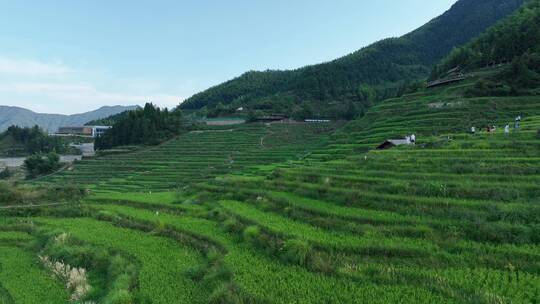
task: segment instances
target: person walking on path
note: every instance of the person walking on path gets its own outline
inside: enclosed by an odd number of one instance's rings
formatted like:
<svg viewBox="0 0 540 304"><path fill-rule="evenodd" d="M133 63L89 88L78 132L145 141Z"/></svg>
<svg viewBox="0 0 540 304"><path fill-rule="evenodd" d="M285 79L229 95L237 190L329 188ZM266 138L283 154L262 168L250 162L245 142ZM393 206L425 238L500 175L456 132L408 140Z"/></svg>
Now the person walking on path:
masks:
<svg viewBox="0 0 540 304"><path fill-rule="evenodd" d="M410 137L411 142L414 146L416 142L416 138L415 134L412 134Z"/></svg>

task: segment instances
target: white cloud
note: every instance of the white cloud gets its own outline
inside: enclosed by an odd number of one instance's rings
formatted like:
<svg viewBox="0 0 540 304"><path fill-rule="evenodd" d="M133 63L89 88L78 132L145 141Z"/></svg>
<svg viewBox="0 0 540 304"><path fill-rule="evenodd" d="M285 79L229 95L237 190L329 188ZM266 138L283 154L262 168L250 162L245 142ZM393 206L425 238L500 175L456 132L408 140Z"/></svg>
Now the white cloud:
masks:
<svg viewBox="0 0 540 304"><path fill-rule="evenodd" d="M34 76L62 76L67 75L72 70L60 63L46 63L38 61L28 60L14 59L12 58L0 57L0 75Z"/></svg>
<svg viewBox="0 0 540 304"><path fill-rule="evenodd" d="M26 107L36 111L69 114L87 111L106 105L132 105L137 104L142 105L147 102L152 102L160 106L165 106L171 108L176 106L184 99L179 96L168 92L156 80L148 80L146 85L144 79L127 79L116 77L112 77L103 72L89 71L71 68L60 63L51 63L28 60L11 59L0 56L0 104Z"/></svg>

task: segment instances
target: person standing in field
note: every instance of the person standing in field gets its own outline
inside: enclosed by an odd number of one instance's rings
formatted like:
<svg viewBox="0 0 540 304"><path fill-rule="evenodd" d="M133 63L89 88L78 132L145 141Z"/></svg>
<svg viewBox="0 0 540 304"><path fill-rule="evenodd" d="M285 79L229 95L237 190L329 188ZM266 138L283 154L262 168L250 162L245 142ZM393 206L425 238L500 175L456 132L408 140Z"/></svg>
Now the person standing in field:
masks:
<svg viewBox="0 0 540 304"><path fill-rule="evenodd" d="M507 124L504 129L505 136L506 134L507 136L510 132L510 128L509 124Z"/></svg>
<svg viewBox="0 0 540 304"><path fill-rule="evenodd" d="M515 120L514 129L517 131L520 127L520 123L522 119L521 115L518 115Z"/></svg>
<svg viewBox="0 0 540 304"><path fill-rule="evenodd" d="M471 127L471 134L474 135L476 134L476 129L473 125L473 127Z"/></svg>
<svg viewBox="0 0 540 304"><path fill-rule="evenodd" d="M416 138L415 134L412 134L410 137L411 142L414 146L416 142Z"/></svg>

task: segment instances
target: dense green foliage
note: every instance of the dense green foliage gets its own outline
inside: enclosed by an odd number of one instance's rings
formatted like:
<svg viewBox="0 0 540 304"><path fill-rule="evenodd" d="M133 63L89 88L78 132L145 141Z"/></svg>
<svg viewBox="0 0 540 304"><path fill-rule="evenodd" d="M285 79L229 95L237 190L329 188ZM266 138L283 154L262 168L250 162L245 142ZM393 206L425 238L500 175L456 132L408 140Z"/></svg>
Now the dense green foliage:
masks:
<svg viewBox="0 0 540 304"><path fill-rule="evenodd" d="M52 173L53 172L61 167L60 162L60 156L54 152L51 152L45 155L41 154L35 154L25 159L24 164L28 173L30 177L35 177Z"/></svg>
<svg viewBox="0 0 540 304"><path fill-rule="evenodd" d="M0 206L12 205L30 205L42 203L59 203L68 201L72 202L76 201L84 195L84 191L79 187L67 185L57 185L53 187L43 186L18 185L2 181L0 183Z"/></svg>
<svg viewBox="0 0 540 304"><path fill-rule="evenodd" d="M433 70L431 78L445 77L446 71L458 67L465 72L488 66L506 64L500 72L492 77L483 79L466 93L472 96L483 96L487 95L496 96L521 95L525 94L524 90L537 88L540 84L540 0L530 0L514 14L496 25L465 46L457 48Z"/></svg>
<svg viewBox="0 0 540 304"><path fill-rule="evenodd" d="M237 78L198 94L185 101L180 107L184 109L201 109L206 107L210 112L220 104L231 112L240 107L279 113L297 113L296 117L301 118L307 117L353 118L367 109L373 100L365 94L366 87L376 92L374 97L378 100L402 93L411 83L428 76L432 66L445 56L455 47L465 43L505 16L511 13L522 4L524 0L461 0L456 3L451 10L420 28L402 37L383 40L342 58L326 63L289 71L249 72Z"/></svg>
<svg viewBox="0 0 540 304"><path fill-rule="evenodd" d="M23 128L16 126L10 126L5 132L0 134L0 154L4 154L10 156L15 156L39 153L47 153L51 152L64 153L69 149L62 139L57 137L49 136L43 131L36 126L32 128Z"/></svg>
<svg viewBox="0 0 540 304"><path fill-rule="evenodd" d="M6 179L10 178L13 174L9 168L5 168L1 170L0 171L0 180Z"/></svg>
<svg viewBox="0 0 540 304"><path fill-rule="evenodd" d="M433 70L434 76L438 76L451 69L458 66L464 69L475 69L495 64L510 62L519 57L527 53L535 53L540 51L540 1L536 0L530 0L511 16L505 19L463 47L458 47Z"/></svg>
<svg viewBox="0 0 540 304"><path fill-rule="evenodd" d="M162 110L152 104L147 103L143 109L127 112L118 116L112 128L106 131L104 135L96 139L95 145L96 149L108 149L117 146L140 144L147 145L155 145L169 139L185 130L184 125L184 120L180 111L170 112L166 108Z"/></svg>

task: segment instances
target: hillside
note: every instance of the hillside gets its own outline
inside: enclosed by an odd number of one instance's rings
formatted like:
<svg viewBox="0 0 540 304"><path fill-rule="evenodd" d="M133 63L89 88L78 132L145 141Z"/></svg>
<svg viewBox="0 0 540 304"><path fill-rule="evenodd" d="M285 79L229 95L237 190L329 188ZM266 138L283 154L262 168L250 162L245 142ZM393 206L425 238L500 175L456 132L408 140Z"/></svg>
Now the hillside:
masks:
<svg viewBox="0 0 540 304"><path fill-rule="evenodd" d="M507 18L478 37L471 42L455 50L433 70L431 78L445 77L445 72L454 68L459 68L461 73L466 74L479 68L498 65L503 67L499 73L478 82L465 94L472 95L485 95L500 96L534 94L540 94L540 36L540 1L528 1L528 3L519 9L511 18Z"/></svg>
<svg viewBox="0 0 540 304"><path fill-rule="evenodd" d="M336 117L345 115L351 108L351 103L360 111L368 107L371 101L396 93L399 87L428 76L432 66L449 53L454 47L464 44L504 17L516 10L525 1L519 0L460 0L447 12L420 28L402 37L383 40L342 58L326 63L307 67L292 71L249 72L235 79L195 95L180 105L181 109L196 109L228 106L230 110L243 107L289 113L293 110L301 115Z"/></svg>
<svg viewBox="0 0 540 304"><path fill-rule="evenodd" d="M453 85L423 91L378 103L363 117L321 142L315 132L298 125L251 125L184 135L173 141L149 150L115 157L108 156L76 164L73 169L38 182L55 186L73 182L88 186L93 193L80 204L31 210L31 224L16 222L24 211L0 210L7 218L0 235L7 255L0 256L4 267L15 267L10 258L19 247L8 244L27 244L36 238L49 240L44 250L52 259L77 263L82 255L103 263L98 269L123 265L118 271L99 273L110 281L128 279L140 283L122 292L137 303L147 300L158 303L291 303L299 299L312 303L376 303L532 303L540 301L540 267L538 189L540 170L540 140L535 136L540 124L540 96L496 97L464 97L464 92L480 78L498 73L497 69L477 71L476 77ZM522 129L505 136L504 132L467 134L471 125L495 124L500 127L520 113L524 115ZM385 139L411 134L417 134L417 146L378 151L372 149ZM35 288L26 297L36 296L48 286L46 274L36 275ZM118 285L102 286L98 279L90 282L105 292L115 292ZM33 269L32 262L21 260L16 266ZM4 285L15 296L17 287ZM281 143L273 147L265 143Z"/></svg>
<svg viewBox="0 0 540 304"><path fill-rule="evenodd" d="M0 182L0 303L212 303L277 303L356 303L473 304L540 303L540 97L533 82L520 82L519 90L505 96L478 89L478 83L492 82L514 68L517 62L536 48L534 43L506 58L509 63L468 66L462 80L409 93L376 103L360 118L343 125L295 123L257 124L210 128L186 133L158 146L122 154L110 154L78 162L62 172L26 183L26 196ZM490 45L502 45L508 37L492 33L511 33L515 24L527 25L531 32L539 32L540 11L534 1L479 37L478 42L490 37ZM417 142L381 151L375 148L388 139L399 139L415 133ZM74 275L64 279L51 277L51 272L60 273L65 270ZM527 45L526 36L514 35L514 45ZM530 65L514 74L520 76L536 72ZM520 128L513 127L515 117L522 116ZM497 126L496 130L487 132L485 126ZM512 125L510 132L503 131L506 124ZM45 191L41 203L38 190ZM475 42L465 47L475 49Z"/></svg>
<svg viewBox="0 0 540 304"><path fill-rule="evenodd" d="M527 53L532 56L536 56L540 51L540 33L538 29L540 26L539 14L540 6L540 1L532 0L523 5L511 18L506 18L475 39L463 46L457 48L434 69L434 76L439 76L452 68L459 67L464 70L472 70L491 65L502 63L510 63L516 58L520 57Z"/></svg>
<svg viewBox="0 0 540 304"><path fill-rule="evenodd" d="M17 107L5 106L0 106L0 132L4 131L9 127L13 125L21 127L32 127L36 125L49 132L56 132L60 126L81 126L90 121L105 118L109 116L137 108L137 106L108 106L89 112L71 115L47 114L36 113L29 110Z"/></svg>

